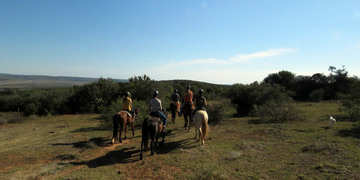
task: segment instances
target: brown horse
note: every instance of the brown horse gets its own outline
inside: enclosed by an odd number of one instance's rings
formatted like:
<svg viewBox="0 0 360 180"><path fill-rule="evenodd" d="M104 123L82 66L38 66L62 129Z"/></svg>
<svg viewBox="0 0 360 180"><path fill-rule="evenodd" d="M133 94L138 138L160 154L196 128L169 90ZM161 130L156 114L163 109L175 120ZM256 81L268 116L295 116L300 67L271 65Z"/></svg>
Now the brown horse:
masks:
<svg viewBox="0 0 360 180"><path fill-rule="evenodd" d="M140 152L140 160L144 159L143 158L143 154L142 152L148 147L148 143L149 137L151 140L151 146L150 144L151 150L151 155L155 154L154 153L154 147L159 148L158 139L161 135L162 139L162 143L164 143L165 138L165 134L162 122L159 117L150 117L145 119L144 120L142 126L142 138Z"/></svg>
<svg viewBox="0 0 360 180"><path fill-rule="evenodd" d="M193 104L184 104L182 108L182 113L184 117L184 126L185 130L188 130L189 132L190 128L190 122L192 122L192 113L194 109L194 108Z"/></svg>
<svg viewBox="0 0 360 180"><path fill-rule="evenodd" d="M180 116L180 107L181 105L179 101L175 102L171 102L170 106L171 116L171 117L173 124L175 124L175 120L177 115Z"/></svg>
<svg viewBox="0 0 360 180"><path fill-rule="evenodd" d="M113 116L113 133L112 142L114 145L116 141L122 143L121 132L122 134L123 128L124 130L124 135L125 133L124 139L126 139L127 130L127 126L129 123L132 129L132 134L134 137L134 124L136 117L137 113L138 113L136 108L134 115L129 114L127 111L121 111L117 113ZM119 130L119 126L120 124L120 128Z"/></svg>

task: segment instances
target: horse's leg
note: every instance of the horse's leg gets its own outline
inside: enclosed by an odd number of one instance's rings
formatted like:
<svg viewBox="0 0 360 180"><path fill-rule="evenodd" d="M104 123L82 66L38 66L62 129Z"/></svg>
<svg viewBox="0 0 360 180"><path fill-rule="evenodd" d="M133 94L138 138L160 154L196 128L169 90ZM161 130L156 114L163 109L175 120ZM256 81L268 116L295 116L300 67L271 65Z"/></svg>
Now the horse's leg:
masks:
<svg viewBox="0 0 360 180"><path fill-rule="evenodd" d="M112 144L114 144L116 140L118 132L118 125L117 120L115 115L113 118L113 131Z"/></svg>
<svg viewBox="0 0 360 180"><path fill-rule="evenodd" d="M119 135L118 139L119 137L119 142L122 143L122 132L124 127L122 126L124 125L121 121L120 126Z"/></svg>
<svg viewBox="0 0 360 180"><path fill-rule="evenodd" d="M199 128L199 141L201 146L202 140L202 136L203 132L202 134L202 130L203 129Z"/></svg>
<svg viewBox="0 0 360 180"><path fill-rule="evenodd" d="M187 130L190 131L191 115L191 111L189 115L188 113L187 124Z"/></svg>
<svg viewBox="0 0 360 180"><path fill-rule="evenodd" d="M124 139L127 139L127 120L124 120Z"/></svg>
<svg viewBox="0 0 360 180"><path fill-rule="evenodd" d="M158 140L160 132L158 131L161 129L157 128L156 132L155 135L156 133L155 138L155 143L157 149L159 145L158 143Z"/></svg>
<svg viewBox="0 0 360 180"><path fill-rule="evenodd" d="M151 146L150 144L151 151L151 155L155 154L154 153L153 149L154 147L154 142L155 144L154 139L156 137L152 136L151 139Z"/></svg>
<svg viewBox="0 0 360 180"><path fill-rule="evenodd" d="M194 128L195 135L194 137L195 141L197 137L197 130L198 132L197 128Z"/></svg>
<svg viewBox="0 0 360 180"><path fill-rule="evenodd" d="M131 122L132 134L134 138L134 122L135 121Z"/></svg>
<svg viewBox="0 0 360 180"><path fill-rule="evenodd" d="M186 131L187 127L187 116L185 112L183 112L184 118L184 128Z"/></svg>
<svg viewBox="0 0 360 180"><path fill-rule="evenodd" d="M140 160L144 159L143 158L143 154L142 154L144 143L144 138L143 136L141 142L140 155Z"/></svg>

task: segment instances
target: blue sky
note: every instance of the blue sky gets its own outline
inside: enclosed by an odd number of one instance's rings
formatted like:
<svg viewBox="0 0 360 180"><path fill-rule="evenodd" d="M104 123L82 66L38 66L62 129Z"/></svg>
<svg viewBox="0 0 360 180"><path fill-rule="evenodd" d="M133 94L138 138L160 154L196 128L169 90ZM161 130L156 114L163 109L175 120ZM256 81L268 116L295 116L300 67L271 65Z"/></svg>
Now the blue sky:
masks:
<svg viewBox="0 0 360 180"><path fill-rule="evenodd" d="M93 0L1 0L0 5L0 73L55 75L122 78L126 79L132 76L146 74L155 80L176 79L190 79L225 84L260 81L269 74L282 70L288 70L299 75L309 75L319 72L327 74L328 65L338 66L345 65L351 75L360 76L360 0L298 0L294 1L284 0L183 0L179 1L163 0L124 1L118 0L97 1Z"/></svg>

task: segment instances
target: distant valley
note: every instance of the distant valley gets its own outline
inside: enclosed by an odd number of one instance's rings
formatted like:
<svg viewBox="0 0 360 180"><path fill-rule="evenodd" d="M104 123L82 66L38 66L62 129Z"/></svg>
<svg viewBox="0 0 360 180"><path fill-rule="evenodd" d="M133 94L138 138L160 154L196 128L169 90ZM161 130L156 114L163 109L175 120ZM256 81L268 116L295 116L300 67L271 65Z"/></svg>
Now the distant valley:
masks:
<svg viewBox="0 0 360 180"><path fill-rule="evenodd" d="M66 87L70 87L74 85L81 85L86 84L97 81L99 78L74 77L66 76L57 76L35 75L20 75L10 74L0 73L0 91L1 89L12 88L24 89L41 88L51 88ZM121 82L126 82L129 80L123 79L114 79L114 81Z"/></svg>

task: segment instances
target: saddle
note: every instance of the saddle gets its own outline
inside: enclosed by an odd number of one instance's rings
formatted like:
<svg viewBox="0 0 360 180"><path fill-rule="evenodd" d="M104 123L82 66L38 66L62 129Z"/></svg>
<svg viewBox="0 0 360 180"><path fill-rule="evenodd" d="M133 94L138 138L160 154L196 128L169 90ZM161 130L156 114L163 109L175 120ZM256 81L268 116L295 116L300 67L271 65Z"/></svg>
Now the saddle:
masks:
<svg viewBox="0 0 360 180"><path fill-rule="evenodd" d="M153 116L149 116L148 121L150 123L160 123L158 124L162 123L161 119L159 117Z"/></svg>
<svg viewBox="0 0 360 180"><path fill-rule="evenodd" d="M127 111L121 110L123 111L121 111L118 113L123 112L127 113L127 116L131 118L132 118L132 114Z"/></svg>

